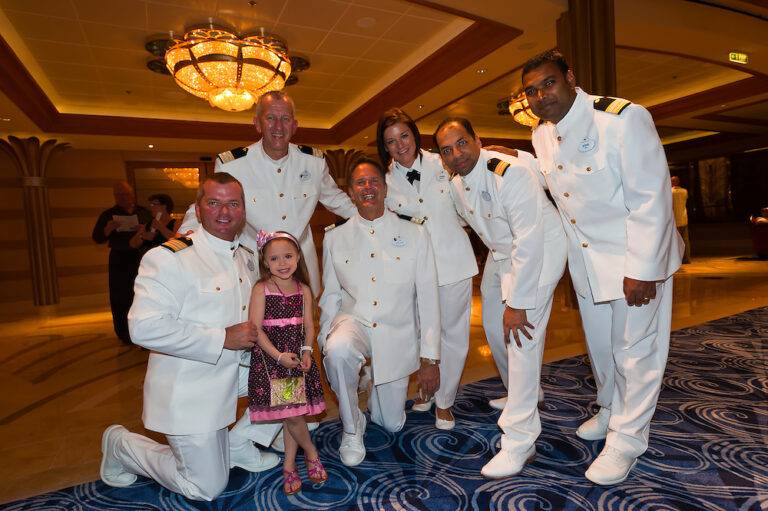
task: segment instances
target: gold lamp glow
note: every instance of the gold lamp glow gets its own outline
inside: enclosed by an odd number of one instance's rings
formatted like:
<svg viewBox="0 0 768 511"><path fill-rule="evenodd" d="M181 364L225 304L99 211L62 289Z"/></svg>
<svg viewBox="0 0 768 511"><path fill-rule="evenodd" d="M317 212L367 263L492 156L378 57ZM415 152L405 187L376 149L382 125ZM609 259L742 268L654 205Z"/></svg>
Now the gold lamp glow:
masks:
<svg viewBox="0 0 768 511"><path fill-rule="evenodd" d="M239 37L227 30L211 26L207 28L198 28L188 31L182 39L175 39L165 54L165 65L180 87L191 94L208 100L210 105L229 111L242 111L251 108L256 100L264 93L282 89L291 72L291 65L285 44L278 38L262 31L256 34Z"/></svg>
<svg viewBox="0 0 768 511"><path fill-rule="evenodd" d="M186 188L194 189L198 187L199 183L199 168L191 168L173 167L171 168L163 168L163 171L168 178Z"/></svg>
<svg viewBox="0 0 768 511"><path fill-rule="evenodd" d="M531 110L524 92L524 90L509 99L509 111L515 121L523 126L533 127L537 125L539 119Z"/></svg>

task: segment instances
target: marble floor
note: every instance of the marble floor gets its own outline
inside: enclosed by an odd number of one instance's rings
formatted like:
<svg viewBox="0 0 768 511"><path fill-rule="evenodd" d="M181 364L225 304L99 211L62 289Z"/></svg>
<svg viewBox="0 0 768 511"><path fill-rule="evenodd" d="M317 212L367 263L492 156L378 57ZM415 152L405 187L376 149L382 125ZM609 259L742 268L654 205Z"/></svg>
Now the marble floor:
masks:
<svg viewBox="0 0 768 511"><path fill-rule="evenodd" d="M119 422L134 431L144 432L141 422L141 388L147 356L147 351L124 346L113 336L108 309L99 309L63 313L48 309L38 315L0 315L0 379L3 391L0 398L0 503L96 479L100 457L99 440L104 427ZM681 328L768 304L768 261L730 258L699 258L681 270L675 280L673 328ZM556 295L549 328L545 362L585 353L585 348L577 311L569 289L562 282ZM475 296L472 318L471 346L463 381L468 382L497 375L480 326L479 296ZM336 403L326 394L329 407L325 419L337 416Z"/></svg>

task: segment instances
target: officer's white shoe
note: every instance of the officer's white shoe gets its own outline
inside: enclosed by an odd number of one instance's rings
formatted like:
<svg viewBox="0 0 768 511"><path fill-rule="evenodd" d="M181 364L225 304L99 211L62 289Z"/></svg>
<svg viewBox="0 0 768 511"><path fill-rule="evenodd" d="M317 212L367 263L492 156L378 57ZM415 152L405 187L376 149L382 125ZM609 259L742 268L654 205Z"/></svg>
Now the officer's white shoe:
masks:
<svg viewBox="0 0 768 511"><path fill-rule="evenodd" d="M419 403L414 402L412 406L411 410L418 412L425 412L429 411L432 407L435 401L434 395L429 400Z"/></svg>
<svg viewBox="0 0 768 511"><path fill-rule="evenodd" d="M358 421L355 435L344 432L342 434L342 439L339 451L341 461L345 465L351 467L359 465L364 459L366 454L366 450L364 444L364 436L367 422L365 416L362 412L358 412Z"/></svg>
<svg viewBox="0 0 768 511"><path fill-rule="evenodd" d="M270 445L272 449L279 452L285 452L284 437L284 431L282 428L278 433L273 441ZM307 427L310 432L316 430L319 426L319 422L308 422Z"/></svg>
<svg viewBox="0 0 768 511"><path fill-rule="evenodd" d="M488 402L491 408L498 410L503 410L506 405L507 399L506 395L502 397L494 399L490 399Z"/></svg>
<svg viewBox="0 0 768 511"><path fill-rule="evenodd" d="M100 477L104 483L110 486L120 488L129 486L137 480L137 476L126 471L121 463L117 458L115 454L115 445L128 430L124 427L120 425L111 425L104 431L101 442L102 458L100 469Z"/></svg>
<svg viewBox="0 0 768 511"><path fill-rule="evenodd" d="M435 418L435 428L442 430L450 430L454 429L455 425L455 418L451 410L450 414L452 419L443 419L437 416L437 411L436 409Z"/></svg>
<svg viewBox="0 0 768 511"><path fill-rule="evenodd" d="M586 478L599 485L613 485L623 482L628 476L632 468L636 465L637 461L635 457L624 455L618 450L610 446L605 446L597 458L590 466L585 474Z"/></svg>
<svg viewBox="0 0 768 511"><path fill-rule="evenodd" d="M500 450L481 470L481 474L488 479L498 479L519 474L522 470L525 464L530 463L535 457L537 451L534 444L530 448L522 453L514 453L504 450Z"/></svg>
<svg viewBox="0 0 768 511"><path fill-rule="evenodd" d="M577 436L585 440L598 440L606 438L611 413L609 409L601 407L598 413L580 425L576 432Z"/></svg>
<svg viewBox="0 0 768 511"><path fill-rule="evenodd" d="M234 449L230 448L230 467L239 467L250 472L260 472L268 470L278 465L281 459L274 453L262 452L252 444L254 443L249 441L244 446Z"/></svg>

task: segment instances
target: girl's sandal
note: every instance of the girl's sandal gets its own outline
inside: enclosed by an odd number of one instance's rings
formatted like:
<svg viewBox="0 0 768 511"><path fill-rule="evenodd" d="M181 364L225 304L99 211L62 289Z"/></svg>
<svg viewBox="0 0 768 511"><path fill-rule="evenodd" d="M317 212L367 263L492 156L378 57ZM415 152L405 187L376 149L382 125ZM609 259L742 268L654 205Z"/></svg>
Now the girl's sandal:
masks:
<svg viewBox="0 0 768 511"><path fill-rule="evenodd" d="M308 477L313 483L317 484L321 484L327 481L328 477L327 473L319 458L313 460L306 457L306 463L307 467Z"/></svg>
<svg viewBox="0 0 768 511"><path fill-rule="evenodd" d="M298 493L301 489L302 484L298 472L295 470L289 471L283 470L283 476L284 480L283 485L283 490L286 495L292 495Z"/></svg>

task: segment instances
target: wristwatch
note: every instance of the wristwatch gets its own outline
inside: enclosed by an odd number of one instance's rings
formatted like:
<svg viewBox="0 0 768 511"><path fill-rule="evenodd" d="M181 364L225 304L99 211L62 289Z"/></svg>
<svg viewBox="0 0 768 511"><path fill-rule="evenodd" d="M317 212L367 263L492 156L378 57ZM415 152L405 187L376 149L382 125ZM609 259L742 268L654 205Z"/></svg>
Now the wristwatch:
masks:
<svg viewBox="0 0 768 511"><path fill-rule="evenodd" d="M422 363L429 365L439 365L440 362L439 359L433 359L421 357L420 359Z"/></svg>

